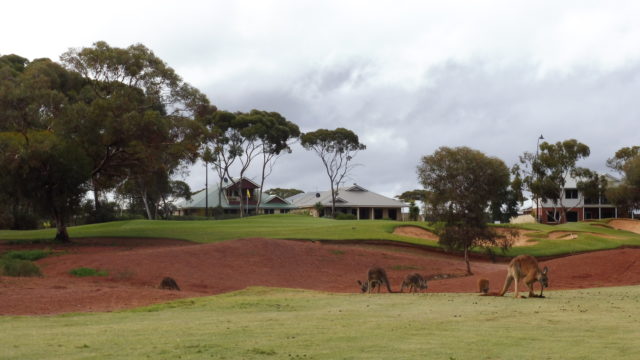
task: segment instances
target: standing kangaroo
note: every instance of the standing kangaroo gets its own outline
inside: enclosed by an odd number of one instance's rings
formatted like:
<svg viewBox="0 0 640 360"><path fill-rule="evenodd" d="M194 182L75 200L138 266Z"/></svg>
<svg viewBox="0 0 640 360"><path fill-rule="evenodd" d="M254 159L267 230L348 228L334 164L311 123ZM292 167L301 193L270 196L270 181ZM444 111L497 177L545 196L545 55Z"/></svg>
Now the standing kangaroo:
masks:
<svg viewBox="0 0 640 360"><path fill-rule="evenodd" d="M417 273L413 273L406 276L402 283L401 287L400 292L404 292L403 291L406 286L409 290L409 292L416 292L427 289L427 282L421 275Z"/></svg>
<svg viewBox="0 0 640 360"><path fill-rule="evenodd" d="M360 286L362 293L366 292L371 293L373 289L377 286L379 294L382 284L385 284L389 293L393 293L392 289L391 289L387 275L384 269L377 267L373 267L368 270L368 274L367 281L363 283L357 279L357 282Z"/></svg>
<svg viewBox="0 0 640 360"><path fill-rule="evenodd" d="M518 281L522 279L529 289L529 297L544 297L542 294L545 287L548 287L548 269L545 265L544 270L540 270L537 260L533 257L529 255L520 255L511 260L508 266L508 271L504 286L498 296L503 296L510 286L513 281L515 280L514 297L519 298L520 297L518 290ZM535 295L533 289L533 284L540 281L541 287L540 295Z"/></svg>

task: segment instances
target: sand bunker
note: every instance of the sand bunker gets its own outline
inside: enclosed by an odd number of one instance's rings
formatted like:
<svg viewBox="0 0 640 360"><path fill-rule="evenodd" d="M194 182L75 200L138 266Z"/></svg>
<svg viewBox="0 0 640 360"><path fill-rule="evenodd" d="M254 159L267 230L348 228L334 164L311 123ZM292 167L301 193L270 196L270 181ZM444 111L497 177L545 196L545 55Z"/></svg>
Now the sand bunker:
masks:
<svg viewBox="0 0 640 360"><path fill-rule="evenodd" d="M539 242L532 240L529 236L530 233L534 233L536 231L528 230L517 229L507 228L496 228L496 231L501 235L509 236L513 236L513 242L512 246L520 247L521 246L531 246L536 244Z"/></svg>
<svg viewBox="0 0 640 360"><path fill-rule="evenodd" d="M427 240L438 241L439 237L434 233L420 227L414 226L402 226L394 228L393 234L405 236L425 239Z"/></svg>
<svg viewBox="0 0 640 360"><path fill-rule="evenodd" d="M629 231L632 232L640 234L640 220L626 219L615 219L608 222L609 223L607 224L616 229Z"/></svg>
<svg viewBox="0 0 640 360"><path fill-rule="evenodd" d="M527 234L535 232L531 230L514 229L508 228L493 228L501 235L509 236L514 234L512 246L531 246L537 244L537 241L532 241ZM434 233L422 228L414 226L402 226L396 228L393 233L399 235L420 238L434 241L438 241L439 237Z"/></svg>
<svg viewBox="0 0 640 360"><path fill-rule="evenodd" d="M578 238L579 235L590 235L603 238L612 239L619 239L619 237L611 235L599 233L589 232L577 232L559 231L555 231L548 234L548 239L559 240L572 240Z"/></svg>

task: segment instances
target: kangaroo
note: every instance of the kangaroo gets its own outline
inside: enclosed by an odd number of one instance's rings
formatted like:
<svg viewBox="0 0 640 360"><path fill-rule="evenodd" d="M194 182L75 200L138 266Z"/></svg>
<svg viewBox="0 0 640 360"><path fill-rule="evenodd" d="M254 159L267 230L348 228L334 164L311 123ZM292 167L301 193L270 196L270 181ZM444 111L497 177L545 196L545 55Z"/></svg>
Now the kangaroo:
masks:
<svg viewBox="0 0 640 360"><path fill-rule="evenodd" d="M373 267L368 270L368 274L367 281L363 283L357 279L357 282L360 286L362 293L366 292L371 293L376 286L377 286L379 294L382 284L385 284L389 293L393 293L388 280L385 270L379 267Z"/></svg>
<svg viewBox="0 0 640 360"><path fill-rule="evenodd" d="M498 296L503 296L510 286L513 281L515 280L514 297L519 298L520 297L518 290L518 281L523 279L529 290L529 297L545 297L542 295L545 287L548 287L548 276L547 278L548 268L545 266L541 271L537 261L534 257L527 255L520 255L511 260L508 266L508 271L504 286ZM533 285L536 281L541 283L541 290L540 295L535 295L533 289Z"/></svg>
<svg viewBox="0 0 640 360"><path fill-rule="evenodd" d="M479 280L478 278L478 291L483 295L487 295L489 291L489 280L484 278L480 278Z"/></svg>
<svg viewBox="0 0 640 360"><path fill-rule="evenodd" d="M173 278L169 277L166 277L162 279L160 286L161 289L172 290L180 291L180 289L177 283Z"/></svg>
<svg viewBox="0 0 640 360"><path fill-rule="evenodd" d="M427 282L419 273L413 273L415 274L410 274L406 276L402 283L400 292L404 292L403 291L406 286L409 290L409 292L416 292L427 289Z"/></svg>

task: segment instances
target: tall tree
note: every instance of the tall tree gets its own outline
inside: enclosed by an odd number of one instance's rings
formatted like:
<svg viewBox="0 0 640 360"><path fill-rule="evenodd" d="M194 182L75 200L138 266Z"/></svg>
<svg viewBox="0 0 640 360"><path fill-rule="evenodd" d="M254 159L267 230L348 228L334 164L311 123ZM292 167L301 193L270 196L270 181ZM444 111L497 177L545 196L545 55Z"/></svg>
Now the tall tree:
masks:
<svg viewBox="0 0 640 360"><path fill-rule="evenodd" d="M261 148L260 152L262 156L260 189L256 205L257 213L260 208L265 180L271 173L276 162L279 156L284 153L291 153L290 143L300 137L300 131L297 125L287 120L277 112L260 112L262 119L262 131L259 132L258 139Z"/></svg>
<svg viewBox="0 0 640 360"><path fill-rule="evenodd" d="M554 212L553 217L560 222L566 222L566 213L572 209L565 206L563 194L567 180L571 177L578 178L578 189L587 185L580 178L580 174L587 174L586 169L577 166L578 161L589 156L590 150L588 146L574 139L570 139L553 144L544 142L539 145L539 154L533 154L526 151L520 158L520 166L515 166L514 171L521 174L524 187L543 202L550 201L554 204ZM580 201L584 200L583 196Z"/></svg>
<svg viewBox="0 0 640 360"><path fill-rule="evenodd" d="M129 176L132 170L148 163L149 155L145 148L154 146L170 137L182 144L185 158L192 159L199 144L193 142L197 137L191 133L195 128L188 121L203 107L209 106L209 100L196 89L186 83L165 63L150 50L141 44L132 45L126 48L112 47L101 40L90 47L71 49L60 57L67 68L77 72L91 84L91 91L85 94L89 101L85 107L78 110L78 121L66 123L64 131L75 139L92 160L91 181L96 209L99 208L101 192L112 188ZM156 126L149 121L160 120L164 122Z"/></svg>
<svg viewBox="0 0 640 360"><path fill-rule="evenodd" d="M440 235L439 243L448 249L463 250L468 274L472 274L469 259L469 250L474 247L484 247L499 246L506 250L511 244L511 239L500 235L487 226L488 217L486 211L492 201L499 200L501 194L509 185L510 178L508 169L502 160L492 157L488 157L482 152L465 147L451 148L442 146L431 155L423 157L417 169L420 182L431 195L429 204L430 210L443 225Z"/></svg>
<svg viewBox="0 0 640 360"><path fill-rule="evenodd" d="M315 131L303 134L301 137L301 145L307 150L313 150L320 157L330 181L332 200L332 217L335 217L335 204L338 193L339 186L343 183L345 176L349 174L353 167L352 161L358 151L366 149L365 145L359 142L359 138L353 131L343 128L338 128L334 130L319 129Z"/></svg>
<svg viewBox="0 0 640 360"><path fill-rule="evenodd" d="M218 208L221 207L222 192L224 185L224 179L231 179L229 171L232 166L242 153L243 149L241 145L242 141L242 136L235 127L236 114L226 111L217 110L214 106L204 112L198 119L205 129L204 142L204 146L211 149L209 154L202 154L206 156L206 161L212 165L216 171L219 180L218 193Z"/></svg>
<svg viewBox="0 0 640 360"><path fill-rule="evenodd" d="M40 215L50 217L56 224L56 240L68 242L67 223L85 191L84 185L89 176L86 155L81 151L77 151L77 144L74 139L61 134L59 129L63 123L77 119L76 108L84 106L82 93L86 84L80 76L65 69L48 59L37 59L31 62L14 55L0 58L0 121L0 176L1 192L9 193L10 197L19 199Z"/></svg>
<svg viewBox="0 0 640 360"><path fill-rule="evenodd" d="M607 161L607 165L619 173L622 177L620 184L610 184L606 190L606 196L613 204L622 209L631 216L634 210L640 208L640 146L623 147L616 152L614 156Z"/></svg>
<svg viewBox="0 0 640 360"><path fill-rule="evenodd" d="M416 204L416 202L420 202L423 207L422 209L425 216L425 219L429 218L427 211L427 204L429 200L430 192L422 189L415 189L413 190L406 191L399 195L396 195L395 197L406 203L410 203L409 211L411 220L417 221L420 212L420 208Z"/></svg>

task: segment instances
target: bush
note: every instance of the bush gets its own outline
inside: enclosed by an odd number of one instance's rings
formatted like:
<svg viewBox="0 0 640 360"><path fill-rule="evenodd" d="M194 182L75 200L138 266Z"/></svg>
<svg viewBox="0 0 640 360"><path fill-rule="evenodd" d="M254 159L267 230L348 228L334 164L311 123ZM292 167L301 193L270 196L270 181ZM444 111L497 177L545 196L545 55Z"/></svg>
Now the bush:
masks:
<svg viewBox="0 0 640 360"><path fill-rule="evenodd" d="M3 257L0 261L0 275L16 277L38 277L42 276L41 270L36 264L31 261L18 259L14 259Z"/></svg>
<svg viewBox="0 0 640 360"><path fill-rule="evenodd" d="M70 274L79 277L100 276L108 276L108 272L105 270L99 270L90 268L82 267L80 268L73 269L69 271Z"/></svg>
<svg viewBox="0 0 640 360"><path fill-rule="evenodd" d="M9 251L2 256L3 258L20 260L35 261L41 259L50 255L52 251L48 249L43 250L23 250Z"/></svg>
<svg viewBox="0 0 640 360"><path fill-rule="evenodd" d="M337 213L335 219L338 220L356 220L357 218L355 215L346 213Z"/></svg>

